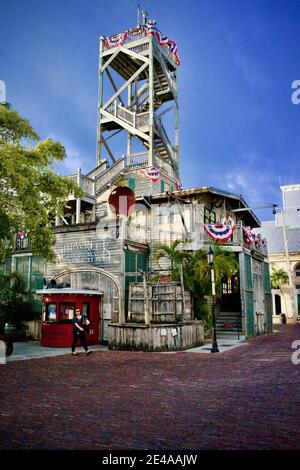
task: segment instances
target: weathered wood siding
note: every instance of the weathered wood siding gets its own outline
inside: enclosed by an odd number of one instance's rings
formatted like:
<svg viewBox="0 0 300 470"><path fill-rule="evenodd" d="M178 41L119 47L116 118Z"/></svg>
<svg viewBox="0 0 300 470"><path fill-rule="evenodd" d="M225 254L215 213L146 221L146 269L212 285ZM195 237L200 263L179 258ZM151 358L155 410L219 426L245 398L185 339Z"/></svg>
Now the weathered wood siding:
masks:
<svg viewBox="0 0 300 470"><path fill-rule="evenodd" d="M103 318L117 322L119 310L118 303L119 296L115 283L104 274L93 271L94 268L98 268L114 275L119 282L122 290L123 277L123 245L121 239L105 238L101 238L101 227L96 230L96 226L91 230L80 230L74 231L69 227L58 227L56 235L56 240L54 248L57 255L58 263L47 263L45 271L45 275L48 280L58 276L57 282L64 282L70 285L71 288L83 289L96 289L103 292L103 301L101 312ZM66 271L71 271L61 277L58 275Z"/></svg>
<svg viewBox="0 0 300 470"><path fill-rule="evenodd" d="M191 320L193 317L191 306L191 297L189 292L185 290L185 308L184 310L181 285L173 282L171 283L147 283L147 289L148 305L150 320L153 323L176 323L179 319L186 320ZM129 286L129 292L128 321L136 323L144 323L145 319L145 295L143 283L131 283Z"/></svg>
<svg viewBox="0 0 300 470"><path fill-rule="evenodd" d="M131 325L127 324L122 326L113 324L109 326L109 333L108 348L114 350L152 351L174 351L183 350L199 346L204 343L204 331L202 321L195 321L182 325L151 325L149 328L142 325Z"/></svg>

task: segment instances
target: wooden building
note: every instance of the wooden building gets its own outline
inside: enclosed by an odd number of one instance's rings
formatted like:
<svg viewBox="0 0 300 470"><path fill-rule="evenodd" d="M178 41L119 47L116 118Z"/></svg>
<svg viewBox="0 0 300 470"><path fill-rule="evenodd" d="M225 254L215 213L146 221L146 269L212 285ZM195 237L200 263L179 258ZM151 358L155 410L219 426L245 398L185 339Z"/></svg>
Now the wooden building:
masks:
<svg viewBox="0 0 300 470"><path fill-rule="evenodd" d="M120 34L100 39L98 123L97 130L97 165L86 176L79 171L71 176L83 190L84 196L76 199L71 195L62 216L56 218L53 228L56 237L55 248L58 263L45 265L45 280L60 286L62 298L66 293L65 289L100 292L98 341L107 341L111 347L138 349L139 339L133 338L134 345L127 338L140 328L143 320L127 308L131 284L145 282L145 273L162 271L153 258L153 248L158 241L167 243L184 238L183 250L195 250L209 246L212 241L207 231L210 227L223 225L225 230L233 230L224 244L235 253L239 261L240 271L238 290L233 292L233 286L224 286L224 310L219 313L218 326L226 334L236 334L235 327L227 327L241 322L241 334L252 336L272 330L269 276L266 247L259 237L250 243L251 228L259 226L259 222L242 197L209 187L181 190L179 164L179 145L177 72L180 62L176 43L163 36L154 23L144 18L143 24ZM154 313L143 334L143 349L155 350L182 349L201 344L203 340L203 326L195 320L193 312L184 305L185 293L180 299L184 325L166 317L165 323L154 321ZM127 187L134 193L135 205L132 211L116 211L109 202L110 195L119 187ZM153 312L155 299L150 293L149 304ZM158 336L170 339L158 342ZM163 122L168 116L168 126Z"/></svg>

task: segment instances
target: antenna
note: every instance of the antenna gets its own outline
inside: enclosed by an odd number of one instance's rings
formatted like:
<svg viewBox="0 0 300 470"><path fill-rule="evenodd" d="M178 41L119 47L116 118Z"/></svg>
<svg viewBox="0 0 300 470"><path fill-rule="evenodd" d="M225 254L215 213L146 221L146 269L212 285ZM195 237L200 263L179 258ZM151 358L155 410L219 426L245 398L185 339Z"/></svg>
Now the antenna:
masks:
<svg viewBox="0 0 300 470"><path fill-rule="evenodd" d="M140 5L138 2L137 7L137 27L141 26L140 25Z"/></svg>
<svg viewBox="0 0 300 470"><path fill-rule="evenodd" d="M149 16L149 14L146 10L142 10L143 25L146 25L148 16Z"/></svg>

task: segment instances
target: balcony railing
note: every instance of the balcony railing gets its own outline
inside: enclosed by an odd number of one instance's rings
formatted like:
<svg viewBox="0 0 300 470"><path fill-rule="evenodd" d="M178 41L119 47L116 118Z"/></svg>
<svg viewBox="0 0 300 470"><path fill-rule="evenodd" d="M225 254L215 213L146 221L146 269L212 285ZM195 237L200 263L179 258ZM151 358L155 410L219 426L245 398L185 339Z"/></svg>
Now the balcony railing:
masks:
<svg viewBox="0 0 300 470"><path fill-rule="evenodd" d="M87 176L83 175L79 171L78 173L74 175L67 176L65 177L77 183L84 193L86 195L92 197L94 197L94 187L95 181L91 178Z"/></svg>
<svg viewBox="0 0 300 470"><path fill-rule="evenodd" d="M179 227L178 223L174 224L174 229L171 224L158 222L155 226L155 231L153 234L154 241L169 244L177 240L185 240L180 247L183 251L192 251L205 248L215 241L209 236L204 227L204 224L196 224L195 229L191 232L186 233L183 227ZM266 241L257 235L251 244L247 242L244 233L243 226L237 224L232 235L227 241L222 241L221 245L232 249L236 249L236 251L241 251L245 248L261 254L267 257L267 248Z"/></svg>
<svg viewBox="0 0 300 470"><path fill-rule="evenodd" d="M132 32L128 31L125 33L120 33L120 35L114 35L119 37L119 41L117 45L121 45L124 46L132 43L132 47L127 46L127 48L137 53L141 53L147 51L149 48L149 43L141 40L142 44L134 45L134 43L143 39L147 39L150 37L145 31L141 30L138 32ZM155 37L154 39L158 47L159 47L163 50L168 59L170 59L175 66L176 63L169 49L168 45L160 44ZM102 41L103 52L111 49L114 50L116 46L109 46L106 42L105 37Z"/></svg>

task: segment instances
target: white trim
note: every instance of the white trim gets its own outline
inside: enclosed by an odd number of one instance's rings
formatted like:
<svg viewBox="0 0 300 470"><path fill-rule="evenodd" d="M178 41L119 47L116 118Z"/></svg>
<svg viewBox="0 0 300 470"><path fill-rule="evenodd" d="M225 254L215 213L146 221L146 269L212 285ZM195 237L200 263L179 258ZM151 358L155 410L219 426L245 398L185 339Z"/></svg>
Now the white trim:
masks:
<svg viewBox="0 0 300 470"><path fill-rule="evenodd" d="M69 294L78 294L95 295L104 296L103 292L95 290L80 289L66 288L56 288L56 289L49 288L47 289L42 289L36 290L36 294L40 295L55 294L64 294L62 295Z"/></svg>

